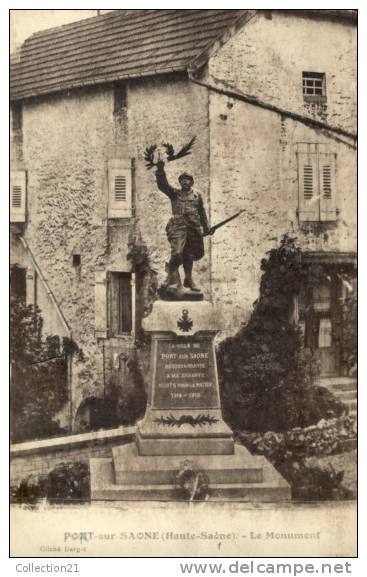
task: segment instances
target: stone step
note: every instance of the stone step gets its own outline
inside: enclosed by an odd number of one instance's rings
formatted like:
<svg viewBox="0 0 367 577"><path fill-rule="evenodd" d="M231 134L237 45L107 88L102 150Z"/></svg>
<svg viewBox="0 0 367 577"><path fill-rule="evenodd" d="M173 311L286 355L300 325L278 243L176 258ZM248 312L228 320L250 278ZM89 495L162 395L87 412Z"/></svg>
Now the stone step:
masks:
<svg viewBox="0 0 367 577"><path fill-rule="evenodd" d="M332 391L341 390L357 390L357 380L353 378L347 377L329 377L327 378L321 378L319 382L320 385L326 387Z"/></svg>
<svg viewBox="0 0 367 577"><path fill-rule="evenodd" d="M340 391L334 393L337 398L344 402L353 401L357 399L357 391Z"/></svg>
<svg viewBox="0 0 367 577"><path fill-rule="evenodd" d="M207 501L229 501L252 502L269 502L290 501L290 491L289 487L285 487L275 486L269 483L264 483L260 484L225 484L211 485L208 494ZM92 496L92 501L174 501L183 500L181 495L178 489L172 485L110 485L93 491Z"/></svg>
<svg viewBox="0 0 367 577"><path fill-rule="evenodd" d="M95 458L90 460L91 490L91 501L167 501L182 500L180 489L172 483L158 484L127 484L119 485L114 482L114 471L112 459L106 458ZM289 485L266 459L260 457L262 464L263 482L251 483L236 483L232 482L222 483L210 483L207 500L212 501L268 502L291 501L291 493Z"/></svg>
<svg viewBox="0 0 367 577"><path fill-rule="evenodd" d="M214 438L198 438L194 439L186 438L143 438L138 432L136 439L139 455L144 456L148 456L187 455L233 454L234 450L234 443L232 437Z"/></svg>
<svg viewBox="0 0 367 577"><path fill-rule="evenodd" d="M139 455L136 445L133 443L112 449L115 481L118 485L128 485L135 484L142 485L147 484L151 485L175 483L177 476L184 468L186 463L196 471L202 471L208 476L210 483L252 483L263 482L262 473L263 457L253 457L246 448L240 445L234 445L234 454L208 455L189 455L143 456Z"/></svg>
<svg viewBox="0 0 367 577"><path fill-rule="evenodd" d="M352 416L356 415L357 409L357 381L355 378L347 377L342 377L332 377L324 378L320 379L320 385L328 389L334 396L348 407L349 412Z"/></svg>

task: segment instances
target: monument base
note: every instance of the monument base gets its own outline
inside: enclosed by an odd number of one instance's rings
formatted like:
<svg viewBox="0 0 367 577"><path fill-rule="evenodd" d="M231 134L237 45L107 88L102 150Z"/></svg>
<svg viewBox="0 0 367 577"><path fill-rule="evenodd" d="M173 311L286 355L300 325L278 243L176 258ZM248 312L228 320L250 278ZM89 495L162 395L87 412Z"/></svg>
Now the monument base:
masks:
<svg viewBox="0 0 367 577"><path fill-rule="evenodd" d="M155 301L151 315L144 320L144 329L152 333L151 360L151 385L149 390L147 410L143 420L138 423L135 443L114 448L110 459L90 459L91 500L168 500L191 499L253 501L287 501L291 498L289 485L263 456L252 456L245 447L234 443L232 431L224 421L222 416L214 344L214 336L219 329L217 316L210 302L171 302Z"/></svg>
<svg viewBox="0 0 367 577"><path fill-rule="evenodd" d="M166 456L163 460L162 456L140 456L136 444L132 443L113 449L113 458L96 458L90 460L91 492L91 500L118 501L169 501L182 499L182 495L178 482L178 476L185 466L190 466L192 470L204 473L210 481L205 500L213 501L272 502L289 501L291 497L289 485L264 457L251 455L243 446L235 444L233 455L218 455Z"/></svg>
<svg viewBox="0 0 367 577"><path fill-rule="evenodd" d="M142 421L138 423L138 429L136 440L139 454L144 456L155 455L159 456L174 455L206 455L234 454L234 444L232 432L223 420L220 409L209 409L204 412L200 410L191 410L189 415L185 415L182 410L159 410L150 408Z"/></svg>
<svg viewBox="0 0 367 577"><path fill-rule="evenodd" d="M189 302L194 301L204 301L204 296L201 290L197 291L193 291L182 286L176 288L172 288L163 286L158 289L158 293L161 300L174 302L183 301Z"/></svg>

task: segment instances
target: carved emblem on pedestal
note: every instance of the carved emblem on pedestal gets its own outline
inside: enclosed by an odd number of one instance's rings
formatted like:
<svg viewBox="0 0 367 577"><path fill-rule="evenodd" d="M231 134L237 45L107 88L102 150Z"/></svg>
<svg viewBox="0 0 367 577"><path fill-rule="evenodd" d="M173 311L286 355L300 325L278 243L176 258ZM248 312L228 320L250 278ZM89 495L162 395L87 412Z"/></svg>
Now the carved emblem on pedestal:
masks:
<svg viewBox="0 0 367 577"><path fill-rule="evenodd" d="M180 427L186 424L190 425L194 428L197 426L201 427L205 425L211 425L220 421L218 419L210 415L206 415L202 414L194 416L192 415L182 415L178 418L177 418L171 414L167 416L162 416L153 420L160 425L163 425L171 427L175 426Z"/></svg>
<svg viewBox="0 0 367 577"><path fill-rule="evenodd" d="M188 332L192 329L193 323L192 319L190 318L189 317L189 313L188 309L183 309L182 313L182 317L177 321L177 325L180 330L184 332Z"/></svg>

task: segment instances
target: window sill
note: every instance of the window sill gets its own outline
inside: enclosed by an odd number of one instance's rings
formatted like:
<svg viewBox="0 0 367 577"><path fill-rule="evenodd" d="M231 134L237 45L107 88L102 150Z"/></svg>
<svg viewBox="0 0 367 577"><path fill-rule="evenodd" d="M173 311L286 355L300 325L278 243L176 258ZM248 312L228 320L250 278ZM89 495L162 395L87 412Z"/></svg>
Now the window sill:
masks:
<svg viewBox="0 0 367 577"><path fill-rule="evenodd" d="M132 340L134 339L134 335L131 333L123 333L121 334L110 334L109 337L111 339L128 340Z"/></svg>
<svg viewBox="0 0 367 577"><path fill-rule="evenodd" d="M112 228L117 228L125 226L130 225L133 218L132 214L131 216L117 217L108 217L107 220L108 226Z"/></svg>
<svg viewBox="0 0 367 577"><path fill-rule="evenodd" d="M310 104L326 104L327 102L327 97L322 95L303 95L303 99L304 103Z"/></svg>
<svg viewBox="0 0 367 577"><path fill-rule="evenodd" d="M312 232L316 234L319 233L323 233L327 230L331 230L337 228L338 224L337 219L332 221L299 221L299 228L303 231Z"/></svg>

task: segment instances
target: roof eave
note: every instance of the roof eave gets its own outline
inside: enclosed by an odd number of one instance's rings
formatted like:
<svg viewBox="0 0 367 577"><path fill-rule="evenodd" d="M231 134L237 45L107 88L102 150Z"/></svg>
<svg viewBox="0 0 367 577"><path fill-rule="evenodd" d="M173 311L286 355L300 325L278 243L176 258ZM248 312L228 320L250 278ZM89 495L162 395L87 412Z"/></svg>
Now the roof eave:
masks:
<svg viewBox="0 0 367 577"><path fill-rule="evenodd" d="M112 84L116 82L126 82L130 80L136 80L142 78L156 77L158 76L176 73L187 73L187 66L168 66L165 68L148 70L137 73L118 76L117 74L110 77L100 77L97 79L91 79L83 81L71 83L50 88L48 87L42 90L33 89L30 91L26 91L17 93L17 91L10 92L10 101L13 102L31 99L34 98L66 92L70 90L80 89L95 86L102 86Z"/></svg>

